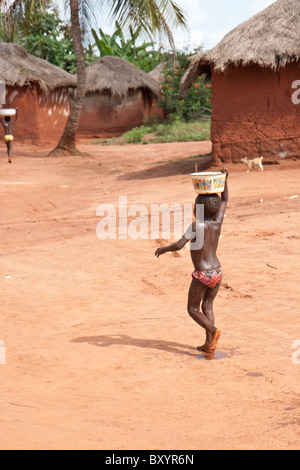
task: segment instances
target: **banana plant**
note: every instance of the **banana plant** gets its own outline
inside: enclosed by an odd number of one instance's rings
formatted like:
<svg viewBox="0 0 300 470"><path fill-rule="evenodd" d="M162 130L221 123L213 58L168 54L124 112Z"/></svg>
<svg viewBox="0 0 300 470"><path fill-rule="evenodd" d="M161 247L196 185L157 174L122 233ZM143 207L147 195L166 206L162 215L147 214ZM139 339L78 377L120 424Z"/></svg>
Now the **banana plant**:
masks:
<svg viewBox="0 0 300 470"><path fill-rule="evenodd" d="M129 30L131 38L126 41L123 33L119 23L116 20L115 27L116 29L112 35L106 35L100 27L99 30L99 36L93 27L91 30L95 42L94 47L95 45L98 49L101 57L107 55L121 57L125 59L129 59L138 54L145 51L149 47L154 46L153 42L145 42L137 47L136 42L141 32L141 26L134 32L131 26Z"/></svg>
<svg viewBox="0 0 300 470"><path fill-rule="evenodd" d="M96 45L99 51L101 57L106 55L122 57L122 52L121 48L117 42L117 36L114 32L112 36L105 34L101 28L99 28L99 36L93 27L91 31L95 41L95 47Z"/></svg>

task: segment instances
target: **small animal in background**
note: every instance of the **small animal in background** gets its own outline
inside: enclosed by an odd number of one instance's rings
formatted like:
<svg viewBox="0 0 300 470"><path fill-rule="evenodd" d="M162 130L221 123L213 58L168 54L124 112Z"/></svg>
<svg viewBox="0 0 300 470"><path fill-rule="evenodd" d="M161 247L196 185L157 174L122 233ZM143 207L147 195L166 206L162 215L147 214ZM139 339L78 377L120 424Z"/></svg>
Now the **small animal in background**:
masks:
<svg viewBox="0 0 300 470"><path fill-rule="evenodd" d="M263 171L263 167L262 163L263 157L261 156L262 157L255 158L251 160L248 160L247 157L245 157L240 160L248 165L248 169L247 171L248 173L253 166L254 168L256 164L259 168L259 170Z"/></svg>

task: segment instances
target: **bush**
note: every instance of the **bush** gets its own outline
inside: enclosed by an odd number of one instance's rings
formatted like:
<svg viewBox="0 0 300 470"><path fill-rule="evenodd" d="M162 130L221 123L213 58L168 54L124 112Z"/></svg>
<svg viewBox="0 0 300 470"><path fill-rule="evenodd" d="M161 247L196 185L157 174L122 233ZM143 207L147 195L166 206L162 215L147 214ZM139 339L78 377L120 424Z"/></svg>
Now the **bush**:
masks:
<svg viewBox="0 0 300 470"><path fill-rule="evenodd" d="M181 122L178 120L174 120L173 122L169 121L165 123L154 122L151 127L143 125L144 126L137 127L131 130L119 137L115 137L110 139L103 139L93 142L94 144L109 145L118 145L142 143L144 144L151 143L187 142L192 141L197 141L210 140L210 120L190 122Z"/></svg>
<svg viewBox="0 0 300 470"><path fill-rule="evenodd" d="M210 121L196 122L181 122L177 120L177 121L163 125L164 124L159 125L156 129L156 137L152 141L157 143L168 142L182 142L197 141L210 140Z"/></svg>
<svg viewBox="0 0 300 470"><path fill-rule="evenodd" d="M131 143L140 143L145 135L151 132L152 132L152 127L141 126L139 127L134 128L123 135L123 137L126 143L130 144Z"/></svg>
<svg viewBox="0 0 300 470"><path fill-rule="evenodd" d="M177 119L188 122L210 117L211 113L211 84L205 82L203 76L197 78L187 94L184 98L180 96L180 83L182 78L190 64L189 56L183 53L178 53L177 66L174 68L170 67L165 70L164 75L164 80L160 87L161 95L158 104L160 106L164 109L171 120Z"/></svg>

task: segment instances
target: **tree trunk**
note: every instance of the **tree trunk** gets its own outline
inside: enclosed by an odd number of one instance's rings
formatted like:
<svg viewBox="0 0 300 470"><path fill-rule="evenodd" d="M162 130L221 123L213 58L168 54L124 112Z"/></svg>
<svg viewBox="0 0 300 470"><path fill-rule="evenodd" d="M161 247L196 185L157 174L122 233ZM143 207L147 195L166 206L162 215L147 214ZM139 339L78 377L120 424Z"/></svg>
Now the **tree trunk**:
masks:
<svg viewBox="0 0 300 470"><path fill-rule="evenodd" d="M74 96L70 100L70 114L63 133L57 146L54 150L50 152L49 156L74 155L78 155L82 154L76 149L76 134L82 109L84 103L86 84L86 69L84 52L82 44L82 36L79 18L79 0L70 0L71 18L71 27L73 39L74 51L76 61L77 75L77 87L74 91Z"/></svg>

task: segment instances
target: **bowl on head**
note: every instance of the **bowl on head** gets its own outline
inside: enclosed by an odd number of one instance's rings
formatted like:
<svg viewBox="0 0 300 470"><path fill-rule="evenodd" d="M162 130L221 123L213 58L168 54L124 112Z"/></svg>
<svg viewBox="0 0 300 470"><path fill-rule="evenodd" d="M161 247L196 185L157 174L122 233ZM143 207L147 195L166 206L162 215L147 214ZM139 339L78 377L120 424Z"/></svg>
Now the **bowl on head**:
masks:
<svg viewBox="0 0 300 470"><path fill-rule="evenodd" d="M198 194L208 194L221 193L224 191L225 187L226 174L221 172L215 172L211 171L209 172L202 172L192 173L191 176L195 192Z"/></svg>
<svg viewBox="0 0 300 470"><path fill-rule="evenodd" d="M16 113L16 109L12 108L4 108L0 109L0 115L3 116L14 116Z"/></svg>

